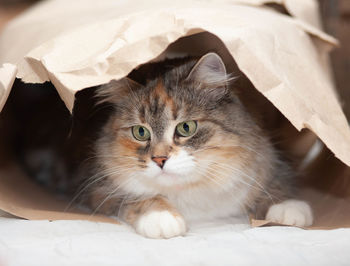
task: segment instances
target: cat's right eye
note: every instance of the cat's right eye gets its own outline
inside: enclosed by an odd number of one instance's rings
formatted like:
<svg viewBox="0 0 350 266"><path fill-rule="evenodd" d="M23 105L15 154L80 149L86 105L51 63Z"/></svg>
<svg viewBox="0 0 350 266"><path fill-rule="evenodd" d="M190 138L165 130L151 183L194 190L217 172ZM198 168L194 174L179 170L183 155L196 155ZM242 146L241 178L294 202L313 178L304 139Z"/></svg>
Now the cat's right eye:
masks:
<svg viewBox="0 0 350 266"><path fill-rule="evenodd" d="M197 127L197 123L194 121L184 121L186 122L179 123L176 127L176 132L178 136L184 137L188 137L193 135L196 131Z"/></svg>
<svg viewBox="0 0 350 266"><path fill-rule="evenodd" d="M151 135L149 130L145 127L140 125L137 125L132 127L132 133L135 139L139 140L140 141L146 141L150 139Z"/></svg>

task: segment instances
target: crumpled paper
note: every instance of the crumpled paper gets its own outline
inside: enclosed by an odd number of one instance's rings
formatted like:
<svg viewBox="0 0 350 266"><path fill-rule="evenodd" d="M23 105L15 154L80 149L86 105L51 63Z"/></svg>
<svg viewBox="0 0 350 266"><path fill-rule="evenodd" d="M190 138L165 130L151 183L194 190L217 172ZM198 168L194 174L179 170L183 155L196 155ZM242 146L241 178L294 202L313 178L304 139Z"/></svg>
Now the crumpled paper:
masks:
<svg viewBox="0 0 350 266"><path fill-rule="evenodd" d="M199 33L209 32L214 39L202 42L203 50L224 50L228 53L221 54L228 66L235 61L239 68L259 91L280 110L285 117L299 130L309 128L329 147L340 160L350 166L350 130L337 98L328 65L328 51L338 44L336 40L321 30L316 1L312 0L229 0L197 0L187 1L151 0L147 1L83 0L51 0L40 3L11 22L0 35L0 64L6 63L0 70L0 108L6 100L15 77L29 83L40 83L51 81L69 110L73 109L76 92L85 88L106 83L113 79L120 79L140 64L159 58L170 44L182 37L193 38ZM271 3L276 4L283 12L275 10Z"/></svg>

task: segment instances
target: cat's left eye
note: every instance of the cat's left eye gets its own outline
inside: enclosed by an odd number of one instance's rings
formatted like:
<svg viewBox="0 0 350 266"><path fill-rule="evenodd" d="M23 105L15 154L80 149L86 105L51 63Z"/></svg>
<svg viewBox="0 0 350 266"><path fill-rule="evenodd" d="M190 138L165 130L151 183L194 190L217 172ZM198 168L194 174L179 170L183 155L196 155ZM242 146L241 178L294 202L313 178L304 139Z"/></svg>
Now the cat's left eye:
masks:
<svg viewBox="0 0 350 266"><path fill-rule="evenodd" d="M132 133L135 139L139 140L140 141L146 141L150 139L151 135L149 131L146 127L139 125L137 125L132 127Z"/></svg>
<svg viewBox="0 0 350 266"><path fill-rule="evenodd" d="M177 135L184 137L188 137L193 135L196 131L197 127L197 123L194 121L184 121L186 122L179 123L176 127L176 131Z"/></svg>

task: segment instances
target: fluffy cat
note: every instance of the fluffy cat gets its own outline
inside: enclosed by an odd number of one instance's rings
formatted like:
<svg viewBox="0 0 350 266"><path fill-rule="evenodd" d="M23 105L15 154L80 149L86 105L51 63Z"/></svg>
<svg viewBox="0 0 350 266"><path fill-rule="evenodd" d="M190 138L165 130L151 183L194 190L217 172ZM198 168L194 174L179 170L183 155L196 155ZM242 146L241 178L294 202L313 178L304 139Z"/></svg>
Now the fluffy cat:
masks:
<svg viewBox="0 0 350 266"><path fill-rule="evenodd" d="M276 222L299 226L312 225L313 219L310 206L305 202L293 199L292 172L287 164L281 159L267 137L250 115L230 87L232 77L226 73L225 65L220 57L214 53L208 53L199 59L171 60L154 65L153 70L137 80L140 84L128 78L114 81L97 89L97 95L100 103L108 103L113 107L113 111L94 145L95 156L81 170L81 175L86 179L79 194L84 191L86 201L94 212L101 212L110 215L117 215L124 221L133 226L139 234L152 238L169 238L180 235L185 235L188 221L221 218L247 213Z"/></svg>

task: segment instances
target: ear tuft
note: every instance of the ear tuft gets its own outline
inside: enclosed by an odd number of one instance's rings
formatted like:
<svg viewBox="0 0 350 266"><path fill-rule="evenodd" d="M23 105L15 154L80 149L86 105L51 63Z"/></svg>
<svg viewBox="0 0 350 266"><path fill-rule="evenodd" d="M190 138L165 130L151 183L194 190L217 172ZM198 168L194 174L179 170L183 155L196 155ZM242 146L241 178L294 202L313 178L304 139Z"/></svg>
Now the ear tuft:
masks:
<svg viewBox="0 0 350 266"><path fill-rule="evenodd" d="M226 73L226 69L224 63L219 55L215 53L211 52L203 56L199 60L193 68L187 78L187 79L199 82L205 85L210 86L225 86L230 81L234 79Z"/></svg>
<svg viewBox="0 0 350 266"><path fill-rule="evenodd" d="M105 103L114 103L120 99L121 97L125 96L130 92L138 88L143 87L140 84L126 77L119 80L113 80L106 84L102 85L97 89L95 95L97 99L98 97L97 104L97 105Z"/></svg>

